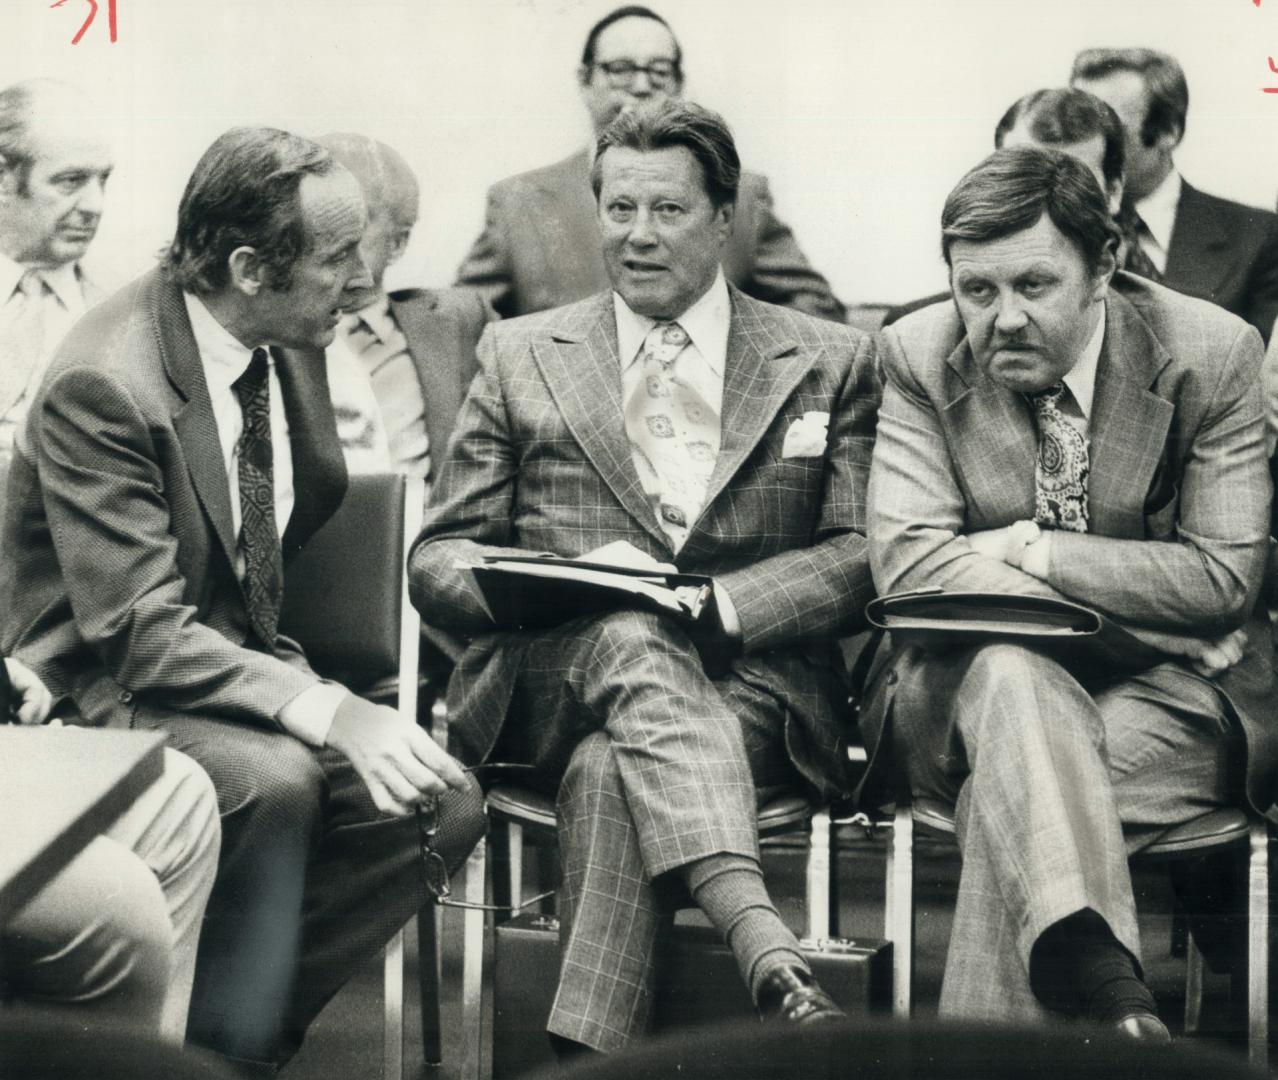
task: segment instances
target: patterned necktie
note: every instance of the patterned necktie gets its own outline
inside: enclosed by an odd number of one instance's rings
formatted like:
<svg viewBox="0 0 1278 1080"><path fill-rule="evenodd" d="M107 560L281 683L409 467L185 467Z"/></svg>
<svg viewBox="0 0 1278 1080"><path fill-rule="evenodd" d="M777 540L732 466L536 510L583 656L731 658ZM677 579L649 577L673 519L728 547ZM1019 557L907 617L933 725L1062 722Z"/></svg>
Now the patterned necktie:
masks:
<svg viewBox="0 0 1278 1080"><path fill-rule="evenodd" d="M1035 520L1039 525L1086 533L1088 525L1088 502L1087 485L1089 469L1088 439L1059 411L1059 401L1066 388L1062 381L1030 397L1036 413L1039 437L1035 474Z"/></svg>
<svg viewBox="0 0 1278 1080"><path fill-rule="evenodd" d="M20 279L14 293L0 309L0 418L8 415L30 387L43 355L44 343L43 307L46 293L51 292L39 270L27 270Z"/></svg>
<svg viewBox="0 0 1278 1080"><path fill-rule="evenodd" d="M273 472L273 451L270 426L270 390L266 349L254 349L249 366L232 386L243 412L243 428L238 447L238 480L241 523L239 542L245 563L244 581L250 622L264 645L274 647L283 591L282 551L275 522Z"/></svg>
<svg viewBox="0 0 1278 1080"><path fill-rule="evenodd" d="M645 491L653 502L657 517L676 553L685 541L690 527L704 506L707 486L717 458L720 441L720 417L676 368L691 339L676 321L655 324L645 337L638 361L642 366L642 381L626 405L625 420L633 457Z"/></svg>
<svg viewBox="0 0 1278 1080"><path fill-rule="evenodd" d="M1154 263L1143 245L1143 237L1152 236L1143 220L1133 207L1127 206L1120 209L1115 221L1121 230L1124 246L1124 269L1154 282L1163 282L1163 276Z"/></svg>

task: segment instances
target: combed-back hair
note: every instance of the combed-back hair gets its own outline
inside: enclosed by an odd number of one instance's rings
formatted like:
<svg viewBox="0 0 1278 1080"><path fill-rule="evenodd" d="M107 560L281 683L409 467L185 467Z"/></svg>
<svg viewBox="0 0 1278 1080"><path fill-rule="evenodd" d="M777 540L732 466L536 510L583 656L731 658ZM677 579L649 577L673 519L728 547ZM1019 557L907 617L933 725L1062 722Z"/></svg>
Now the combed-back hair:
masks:
<svg viewBox="0 0 1278 1080"><path fill-rule="evenodd" d="M1151 148L1161 134L1174 133L1178 140L1184 136L1189 102L1189 93L1183 70L1177 60L1169 54L1143 47L1119 48L1097 47L1082 50L1075 56L1070 82L1080 79L1100 79L1119 71L1130 71L1141 76L1149 92L1149 107L1139 134L1144 145Z"/></svg>
<svg viewBox="0 0 1278 1080"><path fill-rule="evenodd" d="M1124 133L1122 123L1116 112L1105 101L1082 89L1068 87L1037 90L1018 99L1001 118L996 128L994 141L996 148L1001 148L1007 135L1019 125L1024 124L1032 138L1047 145L1079 143L1100 135L1103 139L1102 172L1108 185L1113 185L1123 180L1125 161Z"/></svg>

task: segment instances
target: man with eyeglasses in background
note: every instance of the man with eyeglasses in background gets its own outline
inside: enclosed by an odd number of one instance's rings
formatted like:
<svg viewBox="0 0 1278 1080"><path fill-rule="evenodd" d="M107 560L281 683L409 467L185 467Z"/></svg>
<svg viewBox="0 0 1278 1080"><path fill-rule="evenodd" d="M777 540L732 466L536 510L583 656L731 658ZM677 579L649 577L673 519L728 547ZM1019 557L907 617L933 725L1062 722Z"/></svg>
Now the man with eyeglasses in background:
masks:
<svg viewBox="0 0 1278 1080"><path fill-rule="evenodd" d="M457 284L480 288L500 316L510 317L543 310L585 298L609 287L601 251L596 205L589 179L593 150L588 146L558 163L501 180L488 191L485 227L458 270ZM641 103L683 96L682 51L666 19L647 7L629 4L611 11L594 25L587 36L576 78L596 136L620 113ZM839 322L846 313L825 279L811 267L789 228L774 215L767 179L756 173L742 172L733 235L724 252L723 266L727 280L753 297Z"/></svg>

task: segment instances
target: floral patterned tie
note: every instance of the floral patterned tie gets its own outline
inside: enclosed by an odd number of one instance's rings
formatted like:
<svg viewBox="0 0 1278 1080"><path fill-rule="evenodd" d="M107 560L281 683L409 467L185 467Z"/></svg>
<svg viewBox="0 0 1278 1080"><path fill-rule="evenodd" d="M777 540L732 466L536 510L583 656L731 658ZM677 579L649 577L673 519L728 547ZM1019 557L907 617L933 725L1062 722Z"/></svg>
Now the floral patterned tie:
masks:
<svg viewBox="0 0 1278 1080"><path fill-rule="evenodd" d="M1029 398L1036 412L1039 437L1035 474L1035 520L1039 525L1086 533L1088 526L1088 495L1089 451L1087 438L1060 412L1059 401L1066 388L1063 382L1058 382Z"/></svg>
<svg viewBox="0 0 1278 1080"><path fill-rule="evenodd" d="M720 446L720 417L679 371L677 363L691 341L687 333L677 322L658 322L645 336L638 360L642 365L642 381L627 404L625 414L626 428L637 470L662 527L677 552L686 539L691 526L703 508L708 484Z"/></svg>
<svg viewBox="0 0 1278 1080"><path fill-rule="evenodd" d="M254 349L249 366L232 386L243 412L244 424L238 447L238 480L241 521L239 544L245 560L245 587L250 623L263 643L274 648L282 599L283 581L282 553L274 513L273 451L270 424L270 394L268 355L264 348Z"/></svg>

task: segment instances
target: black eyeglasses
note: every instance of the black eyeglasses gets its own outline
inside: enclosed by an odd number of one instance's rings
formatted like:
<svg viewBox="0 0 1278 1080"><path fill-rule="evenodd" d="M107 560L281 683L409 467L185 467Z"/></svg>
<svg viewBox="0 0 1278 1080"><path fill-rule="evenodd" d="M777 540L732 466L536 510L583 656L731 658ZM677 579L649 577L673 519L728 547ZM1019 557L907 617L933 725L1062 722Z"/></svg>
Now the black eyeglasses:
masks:
<svg viewBox="0 0 1278 1080"><path fill-rule="evenodd" d="M663 90L673 88L679 80L679 66L676 62L667 60L655 60L646 65L640 65L628 60L616 60L604 62L596 62L595 66L602 70L610 86L617 88L626 88L632 85L637 75L641 73L645 74L653 88Z"/></svg>
<svg viewBox="0 0 1278 1080"><path fill-rule="evenodd" d="M518 912L526 907L530 907L553 895L555 890L548 890L521 902L514 898L515 902L509 905L482 904L451 899L451 889L447 864L435 847L439 826L439 796L434 795L424 804L414 807L426 884L436 905L472 910L500 912ZM499 770L531 770L534 766L518 763L486 763L477 766L467 767L462 770L473 774L495 772ZM518 857L517 853L512 853L512 857Z"/></svg>

